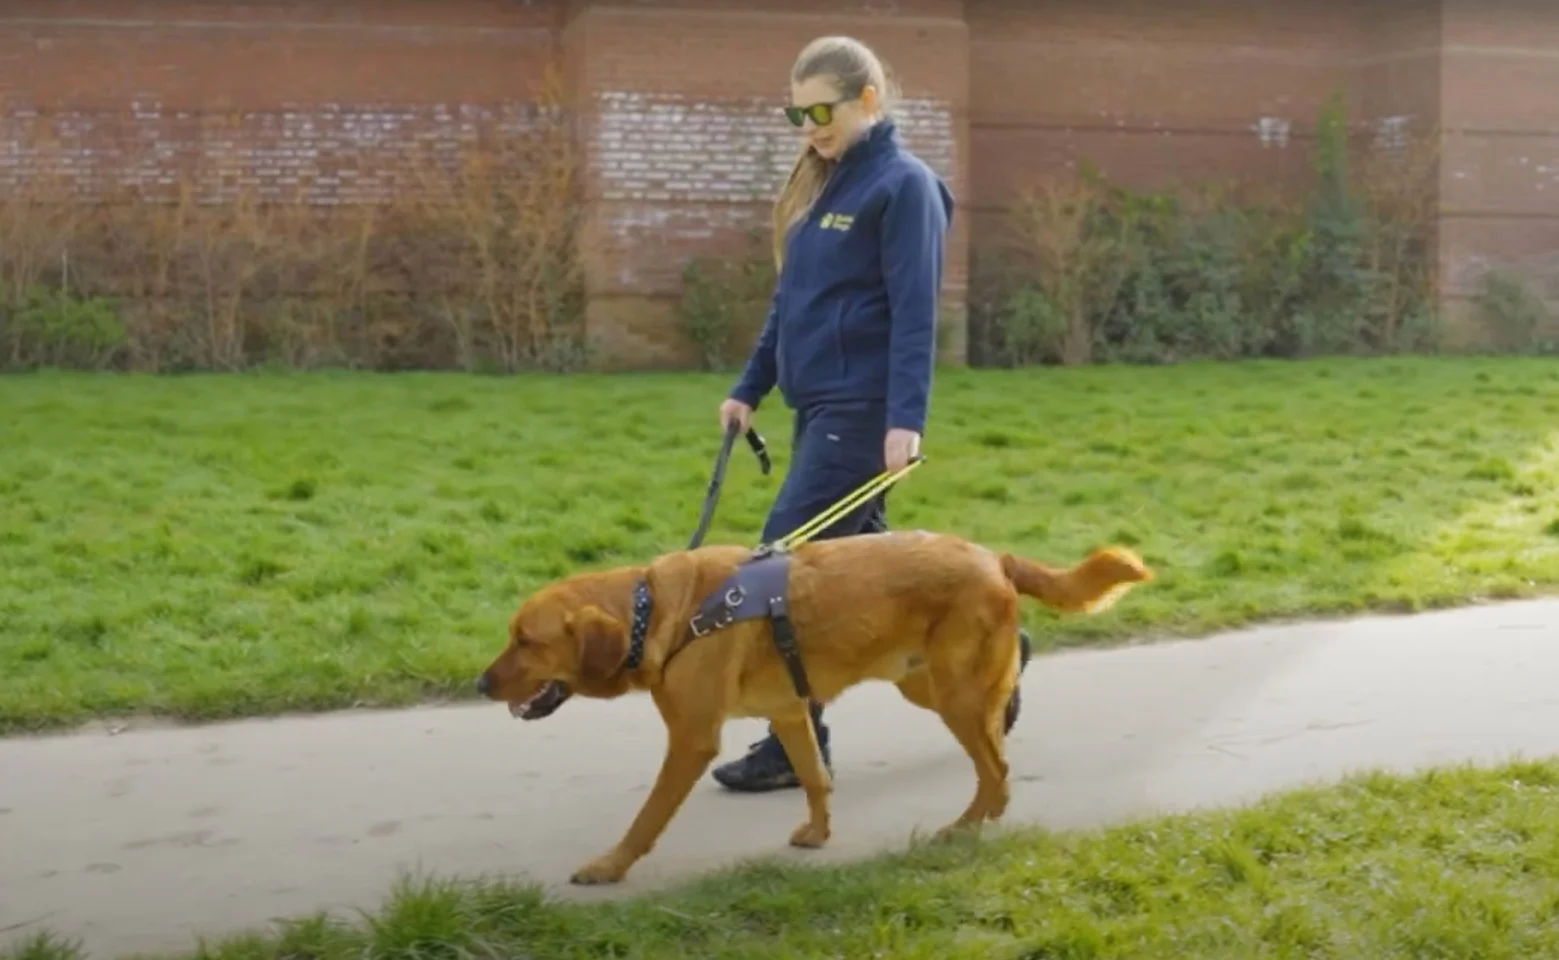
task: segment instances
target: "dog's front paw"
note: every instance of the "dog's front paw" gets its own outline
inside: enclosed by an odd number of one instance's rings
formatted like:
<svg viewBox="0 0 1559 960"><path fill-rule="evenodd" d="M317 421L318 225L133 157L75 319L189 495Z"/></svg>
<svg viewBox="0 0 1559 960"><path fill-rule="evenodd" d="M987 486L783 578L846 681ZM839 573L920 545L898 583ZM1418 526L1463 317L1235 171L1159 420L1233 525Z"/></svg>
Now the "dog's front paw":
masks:
<svg viewBox="0 0 1559 960"><path fill-rule="evenodd" d="M585 885L613 884L621 881L627 872L627 865L611 853L595 859L576 870L570 879L572 884Z"/></svg>
<svg viewBox="0 0 1559 960"><path fill-rule="evenodd" d="M825 824L818 824L808 821L793 832L790 839L790 844L795 847L816 849L824 846L831 834L830 828Z"/></svg>

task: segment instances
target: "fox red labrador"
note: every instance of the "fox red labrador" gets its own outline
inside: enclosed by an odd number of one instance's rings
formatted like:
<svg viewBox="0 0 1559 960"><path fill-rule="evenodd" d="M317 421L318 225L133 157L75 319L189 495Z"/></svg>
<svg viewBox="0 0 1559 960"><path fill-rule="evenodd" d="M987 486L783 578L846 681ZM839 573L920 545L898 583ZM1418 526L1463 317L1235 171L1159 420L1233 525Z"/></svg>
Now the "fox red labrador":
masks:
<svg viewBox="0 0 1559 960"><path fill-rule="evenodd" d="M1062 613L1095 613L1154 575L1134 553L1122 548L1100 549L1067 570L996 551L954 536L924 532L893 532L811 542L769 561L766 575L748 548L715 546L669 553L647 564L579 574L553 582L526 599L510 620L506 646L477 681L478 691L526 720L548 716L570 697L609 698L648 691L666 725L668 746L656 781L630 828L615 846L573 873L574 883L616 883L649 851L719 751L722 727L729 717L756 717L771 720L804 788L808 817L789 839L797 847L820 847L830 838L830 787L807 709L808 698L827 703L867 679L893 682L909 702L937 713L973 762L977 781L972 801L944 832L1001 818L1009 801L1008 767L1004 752L1004 709L1019 679L1018 600L1022 594ZM760 593L763 606L755 616L746 597Z"/></svg>

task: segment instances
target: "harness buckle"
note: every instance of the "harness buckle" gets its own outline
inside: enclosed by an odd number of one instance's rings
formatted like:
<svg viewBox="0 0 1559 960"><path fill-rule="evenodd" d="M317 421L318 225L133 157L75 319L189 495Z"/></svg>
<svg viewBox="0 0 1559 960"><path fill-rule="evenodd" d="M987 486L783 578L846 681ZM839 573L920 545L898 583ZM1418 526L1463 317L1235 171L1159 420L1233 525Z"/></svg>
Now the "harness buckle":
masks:
<svg viewBox="0 0 1559 960"><path fill-rule="evenodd" d="M732 606L727 605L721 607L719 611L706 618L702 614L696 615L689 620L689 626L695 637L701 637L727 626L735 620L735 612Z"/></svg>

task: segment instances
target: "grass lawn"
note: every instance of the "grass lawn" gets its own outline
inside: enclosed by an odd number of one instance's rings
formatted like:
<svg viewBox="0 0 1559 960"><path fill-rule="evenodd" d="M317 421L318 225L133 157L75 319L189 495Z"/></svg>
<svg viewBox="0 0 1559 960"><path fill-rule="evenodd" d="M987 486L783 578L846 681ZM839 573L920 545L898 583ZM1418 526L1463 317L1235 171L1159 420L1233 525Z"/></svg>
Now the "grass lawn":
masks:
<svg viewBox="0 0 1559 960"><path fill-rule="evenodd" d="M1278 794L1248 808L1145 821L1101 832L1053 834L1013 828L983 841L928 846L841 869L751 864L666 895L589 905L549 902L533 888L429 879L406 883L367 921L350 924L317 916L205 946L199 960L454 960L505 957L551 960L595 958L884 958L899 960L1133 960L1283 958L1525 960L1559 955L1559 762L1446 768L1409 777L1363 774L1336 786ZM44 934L14 950L6 960L69 960L72 945Z"/></svg>
<svg viewBox="0 0 1559 960"><path fill-rule="evenodd" d="M0 379L0 733L48 727L119 713L211 718L467 695L475 672L501 645L505 620L524 590L580 568L641 561L684 544L695 522L718 438L713 414L728 376L482 378L452 375L261 375L142 378L51 374ZM1559 583L1559 367L1544 359L1394 359L1141 368L944 372L938 379L925 465L894 491L893 522L945 530L1052 561L1075 561L1089 546L1113 540L1137 545L1161 577L1100 618L1055 620L1032 604L1025 613L1043 645L1196 634L1261 618L1433 605L1528 593ZM739 447L709 542L752 542L787 459L789 417L775 398L759 415L778 467L768 479Z"/></svg>

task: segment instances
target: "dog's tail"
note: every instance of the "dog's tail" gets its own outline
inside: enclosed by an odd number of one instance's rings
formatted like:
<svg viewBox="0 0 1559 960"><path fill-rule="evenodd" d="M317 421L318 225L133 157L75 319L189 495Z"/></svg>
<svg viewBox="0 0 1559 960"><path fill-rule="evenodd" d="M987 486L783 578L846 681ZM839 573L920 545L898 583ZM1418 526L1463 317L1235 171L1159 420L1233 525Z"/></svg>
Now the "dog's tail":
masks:
<svg viewBox="0 0 1559 960"><path fill-rule="evenodd" d="M1097 549L1081 562L1068 569L1058 569L1010 554L1002 554L1001 561L1004 573L1019 593L1037 599L1048 607L1062 613L1098 613L1110 607L1135 585L1153 580L1154 574L1135 553L1121 546Z"/></svg>

